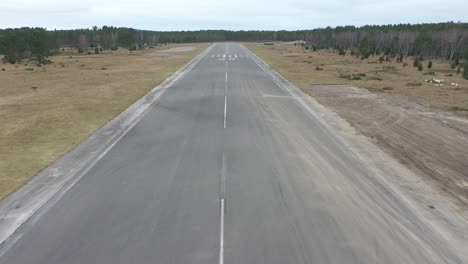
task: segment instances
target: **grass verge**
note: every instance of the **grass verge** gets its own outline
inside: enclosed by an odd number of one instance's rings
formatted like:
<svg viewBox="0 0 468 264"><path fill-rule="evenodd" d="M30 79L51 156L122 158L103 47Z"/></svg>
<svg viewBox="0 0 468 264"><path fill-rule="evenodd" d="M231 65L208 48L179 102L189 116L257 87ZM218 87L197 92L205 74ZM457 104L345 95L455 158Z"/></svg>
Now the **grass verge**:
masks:
<svg viewBox="0 0 468 264"><path fill-rule="evenodd" d="M117 115L164 80L206 48L210 44L184 44L182 45L169 45L147 50L131 52L127 50L107 51L102 54L79 55L72 52L52 57L53 64L37 67L27 62L14 65L4 64L0 73L0 199L11 193L52 162L81 142L98 128Z"/></svg>
<svg viewBox="0 0 468 264"><path fill-rule="evenodd" d="M461 74L457 74L455 69L450 69L450 65L446 62L434 61L431 71L420 71L412 66L412 57L405 58L403 62L399 63L394 59L390 62L379 63L378 56L363 60L350 55L340 56L337 51L327 50L307 50L301 47L285 43L279 43L270 47L259 43L245 43L247 47L286 78L299 87L305 87L311 85L321 85L348 84L367 89L373 92L383 92L410 97L421 103L453 111L454 106L468 108L468 80L463 79ZM428 82L432 79L442 79L443 86ZM403 68L403 63L410 65Z"/></svg>

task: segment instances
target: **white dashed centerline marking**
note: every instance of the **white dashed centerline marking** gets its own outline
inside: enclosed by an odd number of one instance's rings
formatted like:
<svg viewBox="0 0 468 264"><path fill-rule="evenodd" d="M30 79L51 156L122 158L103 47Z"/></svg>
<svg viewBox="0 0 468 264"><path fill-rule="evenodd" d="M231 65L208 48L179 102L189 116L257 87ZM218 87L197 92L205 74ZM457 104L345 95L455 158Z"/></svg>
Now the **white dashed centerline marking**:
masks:
<svg viewBox="0 0 468 264"><path fill-rule="evenodd" d="M224 264L224 225L225 219L224 221L225 215L225 203L226 181L226 156L223 150L222 159L221 177L220 204L220 218L219 251L219 264ZM225 68L225 72L224 103L224 124L223 126L226 130L227 108L227 99L228 77L228 62L226 59ZM226 44L226 54L228 51L228 47ZM227 55L224 53L223 58ZM231 57L231 55L228 56Z"/></svg>
<svg viewBox="0 0 468 264"><path fill-rule="evenodd" d="M224 225L225 207L225 201L223 197L220 202L220 236L219 255L219 264L224 264Z"/></svg>
<svg viewBox="0 0 468 264"><path fill-rule="evenodd" d="M226 123L227 107L227 97L225 94L224 107L224 128L226 128Z"/></svg>

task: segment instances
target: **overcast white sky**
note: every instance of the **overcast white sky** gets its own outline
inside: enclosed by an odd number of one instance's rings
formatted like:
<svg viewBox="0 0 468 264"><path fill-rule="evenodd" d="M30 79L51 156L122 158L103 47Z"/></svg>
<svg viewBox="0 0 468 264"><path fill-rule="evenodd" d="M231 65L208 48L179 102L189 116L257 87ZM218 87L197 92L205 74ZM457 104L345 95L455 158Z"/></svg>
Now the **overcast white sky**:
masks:
<svg viewBox="0 0 468 264"><path fill-rule="evenodd" d="M53 29L89 28L95 25L99 26L106 25L134 27L138 29L165 30L232 29L230 30L265 29L281 30L308 29L320 27L343 25L387 24L404 23L421 23L455 21L468 22L468 0L319 0L210 0L201 0L197 1L183 0L134 0L130 1L108 0L0 0L0 28L27 26L38 26Z"/></svg>

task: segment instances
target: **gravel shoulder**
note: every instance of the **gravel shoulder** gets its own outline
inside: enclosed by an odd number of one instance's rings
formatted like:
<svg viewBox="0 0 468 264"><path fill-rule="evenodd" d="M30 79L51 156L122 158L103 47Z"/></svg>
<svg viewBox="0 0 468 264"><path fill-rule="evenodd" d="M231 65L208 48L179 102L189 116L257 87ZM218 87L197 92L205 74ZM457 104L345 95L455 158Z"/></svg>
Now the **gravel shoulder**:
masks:
<svg viewBox="0 0 468 264"><path fill-rule="evenodd" d="M425 181L433 184L463 209L468 205L468 121L457 117L447 112L416 103L408 98L380 93L372 93L367 90L347 85L309 85L300 87L307 93L312 96L323 105L330 108L354 127L356 131L367 137L381 148L421 177L421 181Z"/></svg>

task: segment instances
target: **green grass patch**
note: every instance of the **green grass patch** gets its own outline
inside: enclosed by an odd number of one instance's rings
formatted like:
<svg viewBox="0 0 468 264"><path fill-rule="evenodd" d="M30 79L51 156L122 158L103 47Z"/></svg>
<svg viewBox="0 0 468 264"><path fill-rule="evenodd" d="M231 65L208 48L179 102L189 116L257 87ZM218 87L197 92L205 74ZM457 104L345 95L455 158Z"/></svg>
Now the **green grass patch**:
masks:
<svg viewBox="0 0 468 264"><path fill-rule="evenodd" d="M420 82L409 82L405 85L412 87L417 87L422 86L422 83Z"/></svg>
<svg viewBox="0 0 468 264"><path fill-rule="evenodd" d="M457 106L452 106L448 108L451 110L454 111L468 111L468 108Z"/></svg>
<svg viewBox="0 0 468 264"><path fill-rule="evenodd" d="M435 74L435 72L434 71L430 71L423 74L426 75L430 75L434 76Z"/></svg>

